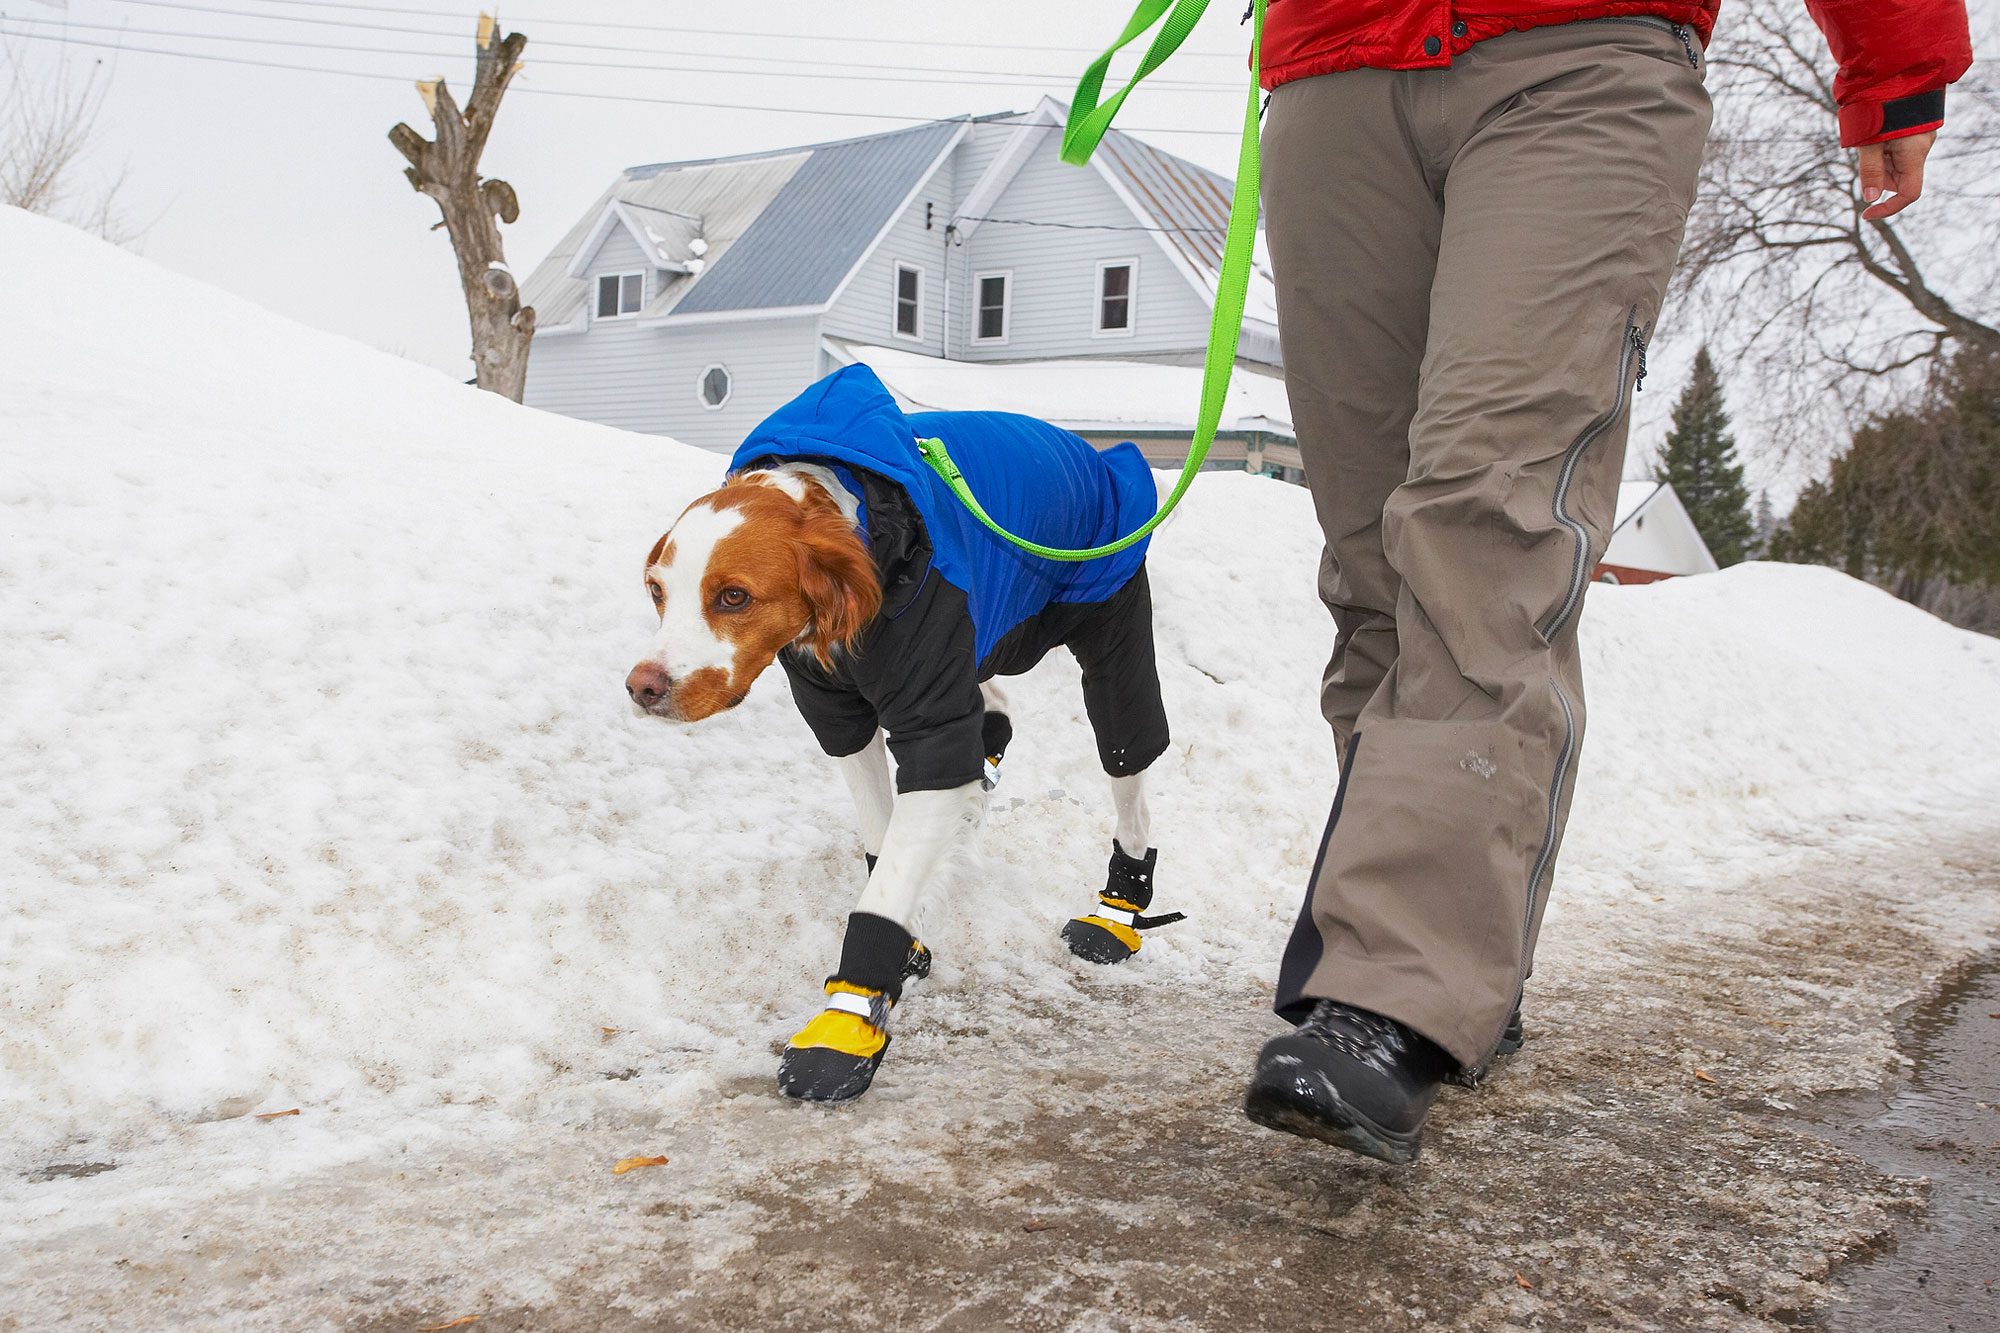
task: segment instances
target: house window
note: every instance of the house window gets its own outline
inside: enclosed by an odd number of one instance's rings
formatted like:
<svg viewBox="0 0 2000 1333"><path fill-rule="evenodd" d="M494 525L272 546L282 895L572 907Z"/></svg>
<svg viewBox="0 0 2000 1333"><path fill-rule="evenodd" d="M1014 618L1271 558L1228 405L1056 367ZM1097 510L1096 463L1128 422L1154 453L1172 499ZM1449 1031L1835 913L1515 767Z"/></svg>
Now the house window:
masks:
<svg viewBox="0 0 2000 1333"><path fill-rule="evenodd" d="M1009 299L1011 282L1009 273L976 274L975 281L977 306L975 314L976 320L975 341L1004 343L1008 336Z"/></svg>
<svg viewBox="0 0 2000 1333"><path fill-rule="evenodd" d="M605 274L598 277L596 314L598 318L616 318L638 313L643 303L644 273L635 272L622 274Z"/></svg>
<svg viewBox="0 0 2000 1333"><path fill-rule="evenodd" d="M698 395L703 405L710 410L720 409L729 400L733 387L732 376L725 366L714 364L703 369L698 379Z"/></svg>
<svg viewBox="0 0 2000 1333"><path fill-rule="evenodd" d="M896 336L919 340L922 335L922 306L923 272L920 267L899 263L895 267L895 295L893 328Z"/></svg>
<svg viewBox="0 0 2000 1333"><path fill-rule="evenodd" d="M1100 262L1098 269L1095 333L1102 335L1122 335L1131 333L1133 325L1133 292L1136 264L1134 259Z"/></svg>

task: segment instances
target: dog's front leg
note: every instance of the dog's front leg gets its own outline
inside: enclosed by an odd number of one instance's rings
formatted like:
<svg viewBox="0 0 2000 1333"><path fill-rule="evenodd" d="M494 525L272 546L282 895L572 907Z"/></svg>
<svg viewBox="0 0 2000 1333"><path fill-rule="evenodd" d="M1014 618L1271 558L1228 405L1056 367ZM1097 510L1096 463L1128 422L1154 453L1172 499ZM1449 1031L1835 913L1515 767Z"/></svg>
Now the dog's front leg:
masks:
<svg viewBox="0 0 2000 1333"><path fill-rule="evenodd" d="M894 804L894 800L883 734L878 730L869 744L860 751L837 759L835 763L851 794L856 810L866 858L872 870L882 851Z"/></svg>
<svg viewBox="0 0 2000 1333"><path fill-rule="evenodd" d="M917 914L954 848L971 842L985 810L983 785L976 781L956 788L902 793L893 802L878 861L848 923L839 968L826 984L828 1006L790 1040L778 1071L781 1092L805 1100L842 1101L865 1092L889 1042L886 1026L890 1010L900 997L905 967L911 958Z"/></svg>

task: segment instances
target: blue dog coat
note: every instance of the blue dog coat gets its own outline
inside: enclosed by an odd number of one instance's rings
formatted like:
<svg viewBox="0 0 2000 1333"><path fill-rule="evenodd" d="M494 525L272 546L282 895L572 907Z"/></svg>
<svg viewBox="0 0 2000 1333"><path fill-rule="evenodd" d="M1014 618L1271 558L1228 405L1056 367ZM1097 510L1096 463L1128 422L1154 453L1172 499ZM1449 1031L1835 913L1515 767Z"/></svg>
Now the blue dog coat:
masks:
<svg viewBox="0 0 2000 1333"><path fill-rule="evenodd" d="M958 500L917 452L918 438L940 437L988 514L1012 532L1043 545L1073 549L1104 545L1142 526L1158 505L1154 477L1137 447L1127 441L1103 452L1071 433L1031 417L995 412L904 413L871 369L856 363L817 382L758 426L732 456L731 471L788 460L829 464L862 499L862 532L883 582L884 610L830 672L793 647L779 654L801 711L829 755L854 754L886 727L902 791L949 788L979 779L982 761L980 680L1025 671L1057 644L1068 644L1084 664L1086 703L1108 772L1139 772L1166 748L1167 732L1153 656L1149 589L1143 576L1146 541L1096 561L1061 562L1027 554L988 531Z"/></svg>

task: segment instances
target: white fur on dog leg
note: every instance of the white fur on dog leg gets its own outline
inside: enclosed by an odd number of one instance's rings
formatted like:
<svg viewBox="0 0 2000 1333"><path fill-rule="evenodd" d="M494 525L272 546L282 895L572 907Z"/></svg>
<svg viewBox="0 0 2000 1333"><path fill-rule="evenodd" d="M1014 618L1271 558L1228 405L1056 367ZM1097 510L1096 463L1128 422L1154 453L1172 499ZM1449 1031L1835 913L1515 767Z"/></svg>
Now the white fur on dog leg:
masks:
<svg viewBox="0 0 2000 1333"><path fill-rule="evenodd" d="M1116 815L1115 838L1118 848L1131 858L1143 859L1150 847L1150 814L1144 787L1144 771L1137 774L1110 779Z"/></svg>
<svg viewBox="0 0 2000 1333"><path fill-rule="evenodd" d="M918 916L926 895L953 849L972 845L983 818L985 803L983 786L977 781L950 790L906 792L896 797L878 863L855 909L885 917L917 935Z"/></svg>
<svg viewBox="0 0 2000 1333"><path fill-rule="evenodd" d="M836 759L835 763L852 796L866 853L877 857L881 856L894 805L894 800L883 734L878 730L868 745L854 754Z"/></svg>

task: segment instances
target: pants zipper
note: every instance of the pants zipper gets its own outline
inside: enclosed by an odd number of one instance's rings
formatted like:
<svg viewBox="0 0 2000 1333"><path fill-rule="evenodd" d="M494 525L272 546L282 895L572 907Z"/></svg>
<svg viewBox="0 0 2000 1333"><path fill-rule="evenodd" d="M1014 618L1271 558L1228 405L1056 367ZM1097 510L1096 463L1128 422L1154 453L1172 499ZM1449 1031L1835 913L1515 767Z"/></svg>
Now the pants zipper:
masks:
<svg viewBox="0 0 2000 1333"><path fill-rule="evenodd" d="M1567 510L1567 497L1578 466L1590 445L1612 426L1625 409L1635 361L1643 368L1646 336L1636 321L1637 306L1628 313L1619 354L1617 388L1610 410L1581 433L1564 456L1552 501L1552 516L1577 539L1569 587L1563 600L1540 627L1544 637L1552 640L1571 622L1586 585L1590 550L1589 534ZM1554 854L1560 797L1574 759L1576 735L1575 711L1572 701L1552 674L1549 684L1563 714L1564 732L1548 794L1544 840L1529 876L1522 926L1520 966L1517 973L1517 994L1524 984L1540 887ZM1488 1060L1504 1034L1505 1022L1487 1054Z"/></svg>
<svg viewBox="0 0 2000 1333"><path fill-rule="evenodd" d="M1641 15L1623 15L1602 17L1577 21L1590 22L1636 24L1672 34L1680 40L1690 67L1698 72L1700 64L1691 29L1687 25L1671 22L1655 16Z"/></svg>

